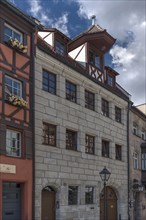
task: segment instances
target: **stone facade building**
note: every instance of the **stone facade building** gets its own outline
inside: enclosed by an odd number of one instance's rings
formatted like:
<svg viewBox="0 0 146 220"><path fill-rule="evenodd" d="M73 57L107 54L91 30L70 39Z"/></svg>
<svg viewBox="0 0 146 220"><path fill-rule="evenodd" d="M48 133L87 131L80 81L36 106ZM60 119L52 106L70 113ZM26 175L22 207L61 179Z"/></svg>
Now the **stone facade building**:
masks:
<svg viewBox="0 0 146 220"><path fill-rule="evenodd" d="M127 148L127 123L129 96L116 82L117 72L104 64L104 56L115 41L107 32L97 25L93 25L91 28L72 40L56 29L45 29L38 33L38 44L36 52L35 69L35 220L48 219L55 220L102 220L104 216L104 200L103 185L99 173L105 166L112 173L106 187L107 211L110 220L128 220L128 193Z"/></svg>
<svg viewBox="0 0 146 220"><path fill-rule="evenodd" d="M146 115L136 107L132 106L130 110L129 125L129 147L130 149L129 158L130 164L129 162L130 178L130 212L131 220L145 220L146 216Z"/></svg>

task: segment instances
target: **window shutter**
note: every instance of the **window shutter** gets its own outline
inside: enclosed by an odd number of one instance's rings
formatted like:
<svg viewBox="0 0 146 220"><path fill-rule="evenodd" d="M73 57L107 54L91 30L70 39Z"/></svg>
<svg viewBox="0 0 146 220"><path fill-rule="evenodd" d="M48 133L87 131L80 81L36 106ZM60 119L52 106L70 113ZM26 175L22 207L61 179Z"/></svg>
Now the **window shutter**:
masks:
<svg viewBox="0 0 146 220"><path fill-rule="evenodd" d="M25 147L26 157L27 159L31 159L32 157L32 132L30 131L25 131L24 134L24 141Z"/></svg>
<svg viewBox="0 0 146 220"><path fill-rule="evenodd" d="M0 124L0 154L6 154L6 125L2 124Z"/></svg>

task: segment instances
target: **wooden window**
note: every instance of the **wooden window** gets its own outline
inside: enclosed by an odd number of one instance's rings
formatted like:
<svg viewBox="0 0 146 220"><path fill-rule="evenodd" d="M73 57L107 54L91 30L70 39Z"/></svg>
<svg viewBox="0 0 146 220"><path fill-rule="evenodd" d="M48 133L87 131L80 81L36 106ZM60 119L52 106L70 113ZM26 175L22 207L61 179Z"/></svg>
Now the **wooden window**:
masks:
<svg viewBox="0 0 146 220"><path fill-rule="evenodd" d="M109 102L106 100L102 98L102 114L107 117L109 117Z"/></svg>
<svg viewBox="0 0 146 220"><path fill-rule="evenodd" d="M68 189L68 204L71 205L77 205L78 203L78 186L69 186Z"/></svg>
<svg viewBox="0 0 146 220"><path fill-rule="evenodd" d="M133 154L133 165L134 169L138 169L138 154L139 153L135 152Z"/></svg>
<svg viewBox="0 0 146 220"><path fill-rule="evenodd" d="M66 99L72 101L72 102L76 102L76 85L68 81L66 81Z"/></svg>
<svg viewBox="0 0 146 220"><path fill-rule="evenodd" d="M112 87L114 86L114 77L110 76L112 75L107 74L107 84Z"/></svg>
<svg viewBox="0 0 146 220"><path fill-rule="evenodd" d="M5 98L8 99L10 95L14 95L18 97L22 97L22 83L19 81L8 76L5 76Z"/></svg>
<svg viewBox="0 0 146 220"><path fill-rule="evenodd" d="M121 109L116 106L115 107L115 121L121 123Z"/></svg>
<svg viewBox="0 0 146 220"><path fill-rule="evenodd" d="M109 141L102 140L102 156L105 157L109 157Z"/></svg>
<svg viewBox="0 0 146 220"><path fill-rule="evenodd" d="M4 28L4 41L7 42L12 38L13 39L17 39L21 44L23 41L23 37L22 33L17 30L9 25L5 23Z"/></svg>
<svg viewBox="0 0 146 220"><path fill-rule="evenodd" d="M94 200L94 187L90 186L86 186L85 189L85 203L88 204L93 204Z"/></svg>
<svg viewBox="0 0 146 220"><path fill-rule="evenodd" d="M51 124L43 123L43 144L54 146L56 146L56 126Z"/></svg>
<svg viewBox="0 0 146 220"><path fill-rule="evenodd" d="M56 94L56 75L45 70L43 70L43 78L42 85L43 83L42 87L43 85L43 90L44 90L52 94Z"/></svg>
<svg viewBox="0 0 146 220"><path fill-rule="evenodd" d="M77 150L77 132L75 132L71 130L66 130L66 149L73 150Z"/></svg>
<svg viewBox="0 0 146 220"><path fill-rule="evenodd" d="M90 92L86 90L85 91L85 107L89 109L94 110L95 108L95 97L94 93Z"/></svg>
<svg viewBox="0 0 146 220"><path fill-rule="evenodd" d="M146 153L142 153L142 170L145 170L146 172Z"/></svg>
<svg viewBox="0 0 146 220"><path fill-rule="evenodd" d="M63 56L65 55L65 45L61 42L57 40L55 42L55 51L59 54Z"/></svg>
<svg viewBox="0 0 146 220"><path fill-rule="evenodd" d="M8 129L6 131L6 154L10 156L16 157L20 157L21 155L21 133L17 131Z"/></svg>
<svg viewBox="0 0 146 220"><path fill-rule="evenodd" d="M121 145L117 145L116 143L115 148L115 152L116 160L122 160L122 146Z"/></svg>
<svg viewBox="0 0 146 220"><path fill-rule="evenodd" d="M89 62L90 64L95 66L99 68L100 70L101 66L101 61L100 56L96 53L98 52L92 51L90 51L89 54Z"/></svg>
<svg viewBox="0 0 146 220"><path fill-rule="evenodd" d="M86 135L86 141L85 139L86 143L85 152L90 154L94 154L94 145L95 139L94 141L95 138L94 137L90 135Z"/></svg>

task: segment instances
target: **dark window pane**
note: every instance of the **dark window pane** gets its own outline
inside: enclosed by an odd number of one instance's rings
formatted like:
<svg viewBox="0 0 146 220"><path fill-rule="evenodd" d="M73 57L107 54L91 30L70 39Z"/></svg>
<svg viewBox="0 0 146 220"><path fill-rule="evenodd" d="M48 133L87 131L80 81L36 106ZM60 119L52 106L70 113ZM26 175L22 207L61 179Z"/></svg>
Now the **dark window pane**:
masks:
<svg viewBox="0 0 146 220"><path fill-rule="evenodd" d="M115 145L115 149L116 159L118 160L122 160L122 146L120 145Z"/></svg>
<svg viewBox="0 0 146 220"><path fill-rule="evenodd" d="M85 107L89 109L94 110L95 106L95 103L94 105L95 101L95 97L94 94L88 91L85 91Z"/></svg>
<svg viewBox="0 0 146 220"><path fill-rule="evenodd" d="M121 122L121 109L115 106L115 121L119 122L120 124Z"/></svg>
<svg viewBox="0 0 146 220"><path fill-rule="evenodd" d="M71 205L77 205L78 201L78 187L76 186L69 186L68 191L68 204Z"/></svg>
<svg viewBox="0 0 146 220"><path fill-rule="evenodd" d="M90 154L94 154L94 137L89 135L86 135L86 143L85 152Z"/></svg>
<svg viewBox="0 0 146 220"><path fill-rule="evenodd" d="M51 145L52 146L56 146L56 126L51 124L48 124L44 123L43 126L43 144Z"/></svg>
<svg viewBox="0 0 146 220"><path fill-rule="evenodd" d="M72 101L72 102L76 102L76 85L68 81L66 81L66 99Z"/></svg>
<svg viewBox="0 0 146 220"><path fill-rule="evenodd" d="M104 140L102 140L102 156L105 157L109 157L109 142Z"/></svg>
<svg viewBox="0 0 146 220"><path fill-rule="evenodd" d="M75 150L77 150L77 133L73 131L70 130L66 130L66 149Z"/></svg>
<svg viewBox="0 0 146 220"><path fill-rule="evenodd" d="M42 86L43 90L50 92L52 94L56 94L56 75L52 73L48 72L44 70L43 73L42 85L43 84Z"/></svg>
<svg viewBox="0 0 146 220"><path fill-rule="evenodd" d="M109 117L109 102L102 98L102 114L105 116Z"/></svg>
<svg viewBox="0 0 146 220"><path fill-rule="evenodd" d="M94 193L94 188L90 186L87 186L85 189L85 203L88 204L93 204L93 201L94 197L93 199Z"/></svg>

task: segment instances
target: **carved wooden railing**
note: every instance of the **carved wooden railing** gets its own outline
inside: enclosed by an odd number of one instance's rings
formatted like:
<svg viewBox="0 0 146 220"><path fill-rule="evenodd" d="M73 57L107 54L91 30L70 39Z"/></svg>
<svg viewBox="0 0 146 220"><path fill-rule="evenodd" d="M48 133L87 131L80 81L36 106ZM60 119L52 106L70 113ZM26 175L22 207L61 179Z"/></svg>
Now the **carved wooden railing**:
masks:
<svg viewBox="0 0 146 220"><path fill-rule="evenodd" d="M103 83L105 82L105 75L103 71L102 71L97 67L93 65L89 64L87 64L87 68L88 74L97 80Z"/></svg>

